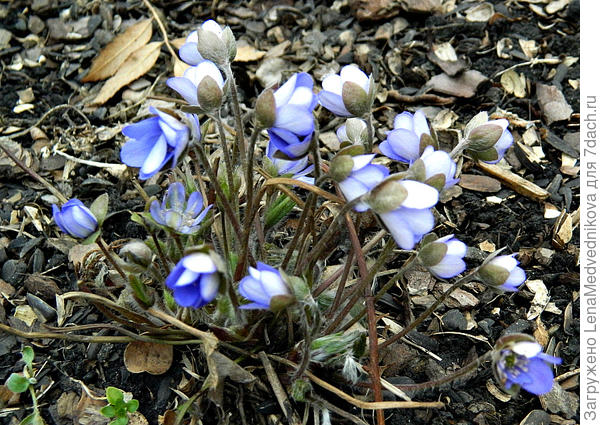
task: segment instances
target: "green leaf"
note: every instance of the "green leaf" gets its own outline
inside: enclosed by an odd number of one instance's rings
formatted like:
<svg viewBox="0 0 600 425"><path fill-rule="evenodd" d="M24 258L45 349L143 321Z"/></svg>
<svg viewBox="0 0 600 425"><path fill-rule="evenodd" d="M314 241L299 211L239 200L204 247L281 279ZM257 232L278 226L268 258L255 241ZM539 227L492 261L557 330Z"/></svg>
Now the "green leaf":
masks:
<svg viewBox="0 0 600 425"><path fill-rule="evenodd" d="M123 416L117 418L111 422L110 423L109 425L127 425L129 419L127 416Z"/></svg>
<svg viewBox="0 0 600 425"><path fill-rule="evenodd" d="M296 205L294 201L286 195L280 195L269 207L266 213L265 218L265 227L270 228L275 225L285 217L294 207Z"/></svg>
<svg viewBox="0 0 600 425"><path fill-rule="evenodd" d="M107 400L111 405L116 406L121 403L123 402L124 395L122 390L119 389L114 387L107 387L106 390L106 394Z"/></svg>
<svg viewBox="0 0 600 425"><path fill-rule="evenodd" d="M30 384L28 378L18 374L12 373L9 377L6 383L6 387L11 391L15 393L21 393L26 392Z"/></svg>
<svg viewBox="0 0 600 425"><path fill-rule="evenodd" d="M104 193L94 200L94 201L90 207L91 212L93 213L96 218L98 222L98 227L101 227L103 222L105 219L108 211L109 197L107 193Z"/></svg>
<svg viewBox="0 0 600 425"><path fill-rule="evenodd" d="M97 230L89 236L82 242L80 243L83 245L87 245L95 243L101 233L101 229L100 228Z"/></svg>
<svg viewBox="0 0 600 425"><path fill-rule="evenodd" d="M139 401L135 399L131 399L127 404L127 408L128 412L133 413L138 410L139 405Z"/></svg>
<svg viewBox="0 0 600 425"><path fill-rule="evenodd" d="M111 405L110 404L100 409L100 413L104 416L108 418L111 418L115 416L116 412L115 408Z"/></svg>
<svg viewBox="0 0 600 425"><path fill-rule="evenodd" d="M19 425L43 425L44 423L43 419L39 416L37 412L34 412L26 417L21 421Z"/></svg>
<svg viewBox="0 0 600 425"><path fill-rule="evenodd" d="M32 364L35 356L34 351L31 346L24 346L22 350L22 358L26 365L30 368L32 367Z"/></svg>

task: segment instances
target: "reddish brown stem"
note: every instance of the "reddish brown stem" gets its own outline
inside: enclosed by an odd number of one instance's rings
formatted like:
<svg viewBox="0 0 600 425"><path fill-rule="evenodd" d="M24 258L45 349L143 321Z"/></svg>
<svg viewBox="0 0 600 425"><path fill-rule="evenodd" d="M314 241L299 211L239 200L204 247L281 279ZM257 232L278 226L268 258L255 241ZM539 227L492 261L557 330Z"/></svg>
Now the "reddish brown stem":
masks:
<svg viewBox="0 0 600 425"><path fill-rule="evenodd" d="M371 379L375 402L381 402L383 399L380 377L379 360L378 343L374 302L370 283L368 281L364 288L364 294L367 312L370 362L369 372ZM368 273L365 259L355 226L349 214L345 216L353 249L357 257L358 268L362 279L367 279ZM385 425L385 420L382 410L377 410L376 415L378 425ZM357 219L357 224L360 224L360 215Z"/></svg>

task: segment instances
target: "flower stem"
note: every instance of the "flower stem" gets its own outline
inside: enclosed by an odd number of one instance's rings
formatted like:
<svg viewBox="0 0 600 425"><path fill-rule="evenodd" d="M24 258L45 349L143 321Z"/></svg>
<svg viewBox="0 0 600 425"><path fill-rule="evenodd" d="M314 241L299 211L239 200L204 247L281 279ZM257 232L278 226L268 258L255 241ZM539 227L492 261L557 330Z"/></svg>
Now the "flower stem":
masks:
<svg viewBox="0 0 600 425"><path fill-rule="evenodd" d="M234 233L236 236L236 241L240 244L240 235L242 234L240 224L230 204L219 183L216 175L208 160L206 154L201 147L195 146L194 150L197 156L201 161L204 168L208 173L209 178L214 189L223 206L225 213L234 229Z"/></svg>
<svg viewBox="0 0 600 425"><path fill-rule="evenodd" d="M368 113L367 118L367 144L366 148L368 154L372 153L374 142L374 131L372 121L373 115L372 110Z"/></svg>
<svg viewBox="0 0 600 425"><path fill-rule="evenodd" d="M107 246L104 240L101 237L96 240L96 242L99 247L103 252L106 258L111 264L113 267L120 275L127 284L129 279L123 270L114 259L109 251Z"/></svg>
<svg viewBox="0 0 600 425"><path fill-rule="evenodd" d="M234 115L236 131L236 136L240 158L246 158L246 142L244 138L244 131L242 121L241 111L238 97L237 88L234 76L229 63L223 68L229 84L232 104Z"/></svg>
<svg viewBox="0 0 600 425"><path fill-rule="evenodd" d="M221 147L225 161L227 179L229 188L229 192L230 196L234 197L233 194L234 189L233 168L232 161L229 148L227 145L226 137L222 120L220 113L215 116L211 116L211 118L215 123L217 127L219 134L219 139Z"/></svg>
<svg viewBox="0 0 600 425"><path fill-rule="evenodd" d="M458 157L464 150L467 146L467 139L463 138L459 142L450 153L452 160L456 160Z"/></svg>

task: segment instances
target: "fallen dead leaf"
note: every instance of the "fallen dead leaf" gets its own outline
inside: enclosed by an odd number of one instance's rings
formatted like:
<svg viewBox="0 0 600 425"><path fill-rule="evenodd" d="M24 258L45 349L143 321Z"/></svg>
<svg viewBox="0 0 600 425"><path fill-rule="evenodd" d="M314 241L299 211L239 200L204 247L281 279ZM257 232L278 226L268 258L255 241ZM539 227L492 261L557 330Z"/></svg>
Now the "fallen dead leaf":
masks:
<svg viewBox="0 0 600 425"><path fill-rule="evenodd" d="M112 76L120 69L122 64L128 59L128 57L137 51L149 41L152 35L152 19L145 19L127 29L126 31L119 35L101 51L99 55L93 62L89 72L82 80L82 82L89 82L102 80Z"/></svg>
<svg viewBox="0 0 600 425"><path fill-rule="evenodd" d="M519 74L513 70L510 70L502 74L501 79L501 84L505 91L509 94L514 94L518 98L524 98L526 95L526 79L523 73Z"/></svg>
<svg viewBox="0 0 600 425"><path fill-rule="evenodd" d="M460 179L459 184L462 188L479 192L494 193L500 191L501 185L499 181L493 178L485 176L468 174L462 174Z"/></svg>
<svg viewBox="0 0 600 425"><path fill-rule="evenodd" d="M132 373L138 373L147 372L153 375L160 375L166 372L171 366L173 359L173 345L135 341L128 344L124 352L124 362L128 371Z"/></svg>
<svg viewBox="0 0 600 425"><path fill-rule="evenodd" d="M91 104L94 105L102 105L118 92L121 88L140 77L150 70L156 62L160 53L160 48L163 42L152 42L131 54L123 64L115 75L105 82L99 93Z"/></svg>
<svg viewBox="0 0 600 425"><path fill-rule="evenodd" d="M545 119L548 124L569 119L574 110L571 107L567 102L562 92L555 86L546 85L539 83L536 86L537 97L539 104Z"/></svg>
<svg viewBox="0 0 600 425"><path fill-rule="evenodd" d="M532 320L537 318L544 310L550 299L548 290L542 280L528 280L525 285L534 293L534 297L531 303L531 305L527 313L527 320Z"/></svg>
<svg viewBox="0 0 600 425"><path fill-rule="evenodd" d="M477 88L481 83L487 80L487 77L480 72L475 70L470 70L461 74L457 77L451 77L445 74L438 74L430 79L427 84L430 88L441 93L466 98L472 97L476 94Z"/></svg>
<svg viewBox="0 0 600 425"><path fill-rule="evenodd" d="M259 60L265 56L266 52L258 50L253 46L246 43L238 43L236 55L233 62L251 62Z"/></svg>
<svg viewBox="0 0 600 425"><path fill-rule="evenodd" d="M492 4L485 2L487 3L482 3L470 8L466 11L466 15L465 19L469 22L487 22L494 14L494 8Z"/></svg>
<svg viewBox="0 0 600 425"><path fill-rule="evenodd" d="M488 240L482 242L478 245L479 249L485 252L489 252L490 253L495 251L496 249L496 247L494 243Z"/></svg>

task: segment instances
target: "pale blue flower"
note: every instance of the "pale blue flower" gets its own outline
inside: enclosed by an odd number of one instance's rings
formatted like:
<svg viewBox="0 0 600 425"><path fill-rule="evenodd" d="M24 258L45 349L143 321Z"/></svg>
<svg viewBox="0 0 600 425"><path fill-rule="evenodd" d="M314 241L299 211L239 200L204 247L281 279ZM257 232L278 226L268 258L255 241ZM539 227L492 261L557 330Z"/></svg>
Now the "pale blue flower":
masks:
<svg viewBox="0 0 600 425"><path fill-rule="evenodd" d="M536 342L530 341L520 341L513 344L508 348L502 349L496 356L493 367L496 378L506 391L515 391L520 387L533 394L540 395L547 393L552 389L553 385L554 375L550 364L561 364L563 359L542 353L542 346Z"/></svg>
<svg viewBox="0 0 600 425"><path fill-rule="evenodd" d="M309 184L314 184L314 178L306 176L314 170L314 165L308 165L308 156L305 156L297 160L287 160L275 157L277 150L273 143L269 142L267 150L267 156L273 165L276 167L278 175L292 175L291 178L305 182Z"/></svg>
<svg viewBox="0 0 600 425"><path fill-rule="evenodd" d="M498 287L510 292L516 292L519 286L525 282L526 278L526 274L522 268L518 267L519 261L514 258L516 254L510 255L503 255L495 257L481 268L480 275L484 277L484 281L492 286ZM499 268L509 273L508 274L505 280L501 281L500 276L490 276L490 269L493 273L494 268Z"/></svg>
<svg viewBox="0 0 600 425"><path fill-rule="evenodd" d="M360 155L352 156L353 166L349 175L342 181L338 183L340 189L347 201L349 202L365 194L384 180L389 175L389 171L385 166L371 163L375 155L373 154ZM364 202L360 202L353 208L357 211L362 212L369 210L369 205Z"/></svg>
<svg viewBox="0 0 600 425"><path fill-rule="evenodd" d="M445 178L445 182L444 187L447 188L459 182L459 179L454 178L456 171L456 164L452 159L448 153L440 150L434 150L433 146L427 146L420 158L423 162L425 166L425 180L439 174L443 175Z"/></svg>
<svg viewBox="0 0 600 425"><path fill-rule="evenodd" d="M370 77L368 76L354 64L343 66L339 74L330 74L325 77L322 82L323 90L319 93L318 98L320 104L334 114L343 117L351 117L356 115L348 111L347 104L355 99L343 99L343 87L346 82L354 83L364 90L365 99L371 97L371 84Z"/></svg>
<svg viewBox="0 0 600 425"><path fill-rule="evenodd" d="M197 64L186 69L182 77L175 77L169 78L166 82L167 86L178 92L191 106L199 105L198 94L198 87L204 78L212 78L220 89L222 91L225 83L222 74L216 65L212 62L208 60L202 60Z"/></svg>
<svg viewBox="0 0 600 425"><path fill-rule="evenodd" d="M192 234L198 231L202 221L212 206L210 205L204 209L202 194L196 191L191 193L188 199L186 199L185 189L182 183L177 182L170 184L161 205L157 199L151 203L150 212L154 220L159 224L167 227L179 233L188 234Z"/></svg>
<svg viewBox="0 0 600 425"><path fill-rule="evenodd" d="M379 145L380 151L386 156L392 159L407 163L411 163L417 160L420 155L420 141L423 134L430 136L430 130L425 115L422 110L417 110L414 115L409 112L404 112L396 116L394 122L394 129L387 134L386 140Z"/></svg>
<svg viewBox="0 0 600 425"><path fill-rule="evenodd" d="M290 290L282 278L280 272L276 269L268 265L261 262L257 262L257 268L249 267L249 276L244 277L239 284L239 291L241 295L254 302L240 306L240 308L245 309L269 309L270 307L272 298L278 296L291 296Z"/></svg>
<svg viewBox="0 0 600 425"><path fill-rule="evenodd" d="M462 242L454 237L454 235L449 235L430 242L433 244L444 244L446 248L446 253L439 263L432 265L428 265L427 268L433 275L444 279L448 279L456 276L461 273L466 269L466 265L463 259L467 251L467 246Z"/></svg>

